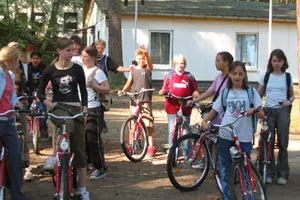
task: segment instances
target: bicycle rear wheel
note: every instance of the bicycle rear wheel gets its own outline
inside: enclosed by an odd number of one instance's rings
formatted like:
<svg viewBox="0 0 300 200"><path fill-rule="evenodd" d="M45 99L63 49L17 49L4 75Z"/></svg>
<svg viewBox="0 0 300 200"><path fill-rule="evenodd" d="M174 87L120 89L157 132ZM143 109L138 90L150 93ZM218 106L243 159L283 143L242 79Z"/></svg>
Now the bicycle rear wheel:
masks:
<svg viewBox="0 0 300 200"><path fill-rule="evenodd" d="M167 166L167 170L168 176L170 180L174 187L181 191L191 191L197 189L203 182L208 174L210 163L207 152L208 149L205 143L202 143L202 146L200 148L200 135L196 134L188 134L179 138L172 146L168 155ZM177 151L177 158L174 163L175 154Z"/></svg>
<svg viewBox="0 0 300 200"><path fill-rule="evenodd" d="M61 168L60 191L59 196L60 194L60 199L66 200L70 200L69 184L69 175L68 171L69 167L69 161L68 156L69 155L65 154L61 156L60 160Z"/></svg>
<svg viewBox="0 0 300 200"><path fill-rule="evenodd" d="M124 122L121 128L121 132L120 139L122 149L124 153L129 160L133 162L138 162L142 160L145 156L147 152L148 144L148 134L147 129L143 121L139 123L136 116L131 116Z"/></svg>
<svg viewBox="0 0 300 200"><path fill-rule="evenodd" d="M260 143L259 155L258 166L259 172L262 178L262 181L265 186L266 183L267 175L268 155L267 157L268 153L267 143L265 138L261 138Z"/></svg>
<svg viewBox="0 0 300 200"><path fill-rule="evenodd" d="M252 177L254 184L254 188L252 189L251 183L251 179L250 174L247 168L248 167L244 165L244 162L236 161L231 164L231 165L229 169L229 174L228 172L229 178L228 182L229 184L230 196L232 200L239 200L237 199L246 200L266 200L267 198L264 186L260 176L256 168L252 162L250 161L250 165L252 173Z"/></svg>
<svg viewBox="0 0 300 200"><path fill-rule="evenodd" d="M39 127L39 119L35 118L33 118L33 129L32 138L33 150L35 154L38 154L39 153L38 144L39 129L38 125Z"/></svg>

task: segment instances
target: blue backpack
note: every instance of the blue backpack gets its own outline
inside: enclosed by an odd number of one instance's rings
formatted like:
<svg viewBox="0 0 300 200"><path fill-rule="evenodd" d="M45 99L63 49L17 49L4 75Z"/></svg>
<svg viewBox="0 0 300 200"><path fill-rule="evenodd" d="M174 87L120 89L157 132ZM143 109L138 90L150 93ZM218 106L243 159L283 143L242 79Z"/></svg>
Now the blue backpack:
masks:
<svg viewBox="0 0 300 200"><path fill-rule="evenodd" d="M254 88L252 86L248 86L247 91L247 93L250 105L250 108L254 108ZM227 104L226 102L229 91L229 88L225 88L222 93L222 99L221 99L224 112L225 114ZM258 119L257 118L255 115L252 115L252 119L253 131L254 131L253 133L253 137L254 139L254 133L256 132ZM254 144L254 140L253 139L253 144Z"/></svg>

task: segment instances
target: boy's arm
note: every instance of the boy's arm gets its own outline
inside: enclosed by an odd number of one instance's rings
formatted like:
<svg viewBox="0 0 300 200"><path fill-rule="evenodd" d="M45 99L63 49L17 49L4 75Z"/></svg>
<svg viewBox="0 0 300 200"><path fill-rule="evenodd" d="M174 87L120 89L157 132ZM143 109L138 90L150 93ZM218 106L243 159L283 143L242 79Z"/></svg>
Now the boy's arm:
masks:
<svg viewBox="0 0 300 200"><path fill-rule="evenodd" d="M168 93L168 88L169 82L168 78L169 74L166 74L164 78L164 80L161 90L159 91L159 95L164 95L162 94Z"/></svg>
<svg viewBox="0 0 300 200"><path fill-rule="evenodd" d="M123 87L123 89L119 92L121 93L125 93L127 90L128 92L128 90L130 87L132 83L132 79L131 72L130 74L127 81Z"/></svg>
<svg viewBox="0 0 300 200"><path fill-rule="evenodd" d="M150 72L152 72L153 68L153 65L150 57L148 53L148 51L143 44L141 47L144 51L147 61L147 67Z"/></svg>

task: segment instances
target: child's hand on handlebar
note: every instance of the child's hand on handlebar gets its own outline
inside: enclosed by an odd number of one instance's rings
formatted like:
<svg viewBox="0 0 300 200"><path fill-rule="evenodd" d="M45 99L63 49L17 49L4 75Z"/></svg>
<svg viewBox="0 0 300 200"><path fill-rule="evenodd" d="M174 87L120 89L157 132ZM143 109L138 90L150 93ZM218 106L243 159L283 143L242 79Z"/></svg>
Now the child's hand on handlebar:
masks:
<svg viewBox="0 0 300 200"><path fill-rule="evenodd" d="M19 100L15 105L15 107L20 108L18 109L23 109L24 106L23 103L22 104Z"/></svg>
<svg viewBox="0 0 300 200"><path fill-rule="evenodd" d="M161 91L160 89L158 94L160 95L164 95L164 92L162 88Z"/></svg>
<svg viewBox="0 0 300 200"><path fill-rule="evenodd" d="M209 125L208 124L206 121L202 120L201 125L201 130L205 131L208 130Z"/></svg>
<svg viewBox="0 0 300 200"><path fill-rule="evenodd" d="M118 96L125 94L123 93L126 93L121 90L118 91Z"/></svg>

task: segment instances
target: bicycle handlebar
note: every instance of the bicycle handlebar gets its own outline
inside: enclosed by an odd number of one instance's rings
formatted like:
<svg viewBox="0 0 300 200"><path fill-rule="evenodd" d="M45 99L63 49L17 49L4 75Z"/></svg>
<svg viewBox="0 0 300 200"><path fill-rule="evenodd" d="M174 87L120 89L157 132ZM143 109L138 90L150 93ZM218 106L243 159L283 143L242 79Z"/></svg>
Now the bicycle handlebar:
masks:
<svg viewBox="0 0 300 200"><path fill-rule="evenodd" d="M174 98L180 100L188 100L193 98L193 96L185 96L187 97L181 96L177 96L173 94L169 93L165 94L164 93L165 98Z"/></svg>
<svg viewBox="0 0 300 200"><path fill-rule="evenodd" d="M127 95L130 96L135 96L140 94L144 92L154 91L154 88L148 89L144 89L143 87L140 91L136 92L126 92L122 94L117 95L120 96Z"/></svg>
<svg viewBox="0 0 300 200"><path fill-rule="evenodd" d="M10 113L29 113L32 111L28 110L22 110L16 109L13 109L9 110L3 113L0 113L0 116L4 116Z"/></svg>
<svg viewBox="0 0 300 200"><path fill-rule="evenodd" d="M65 120L74 119L81 116L86 116L97 117L101 117L101 115L99 114L92 113L88 113L82 112L72 116L58 116L52 113L45 112L43 113L29 113L29 117L30 116L38 117L47 118L47 116L53 117L53 118Z"/></svg>

